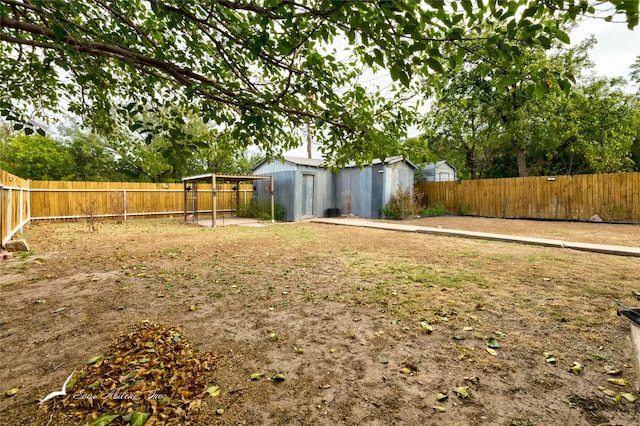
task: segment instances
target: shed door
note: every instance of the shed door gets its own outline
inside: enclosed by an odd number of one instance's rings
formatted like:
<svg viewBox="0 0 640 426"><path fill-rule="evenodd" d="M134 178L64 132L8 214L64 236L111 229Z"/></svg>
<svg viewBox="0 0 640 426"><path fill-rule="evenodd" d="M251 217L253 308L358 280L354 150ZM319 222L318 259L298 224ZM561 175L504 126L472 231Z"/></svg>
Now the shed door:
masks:
<svg viewBox="0 0 640 426"><path fill-rule="evenodd" d="M314 188L314 175L308 174L303 174L303 190L302 199L303 203L302 210L302 216L313 216L313 210Z"/></svg>

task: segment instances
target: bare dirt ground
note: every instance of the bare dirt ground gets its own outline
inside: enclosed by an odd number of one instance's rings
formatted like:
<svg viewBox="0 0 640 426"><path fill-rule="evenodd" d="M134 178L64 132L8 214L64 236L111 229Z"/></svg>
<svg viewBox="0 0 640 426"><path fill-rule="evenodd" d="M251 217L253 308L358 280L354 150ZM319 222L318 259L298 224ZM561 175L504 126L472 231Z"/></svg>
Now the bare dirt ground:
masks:
<svg viewBox="0 0 640 426"><path fill-rule="evenodd" d="M164 370L174 374L162 390L170 389L164 412L159 405L139 407L152 414L145 424L392 425L639 425L640 412L634 367L628 320L617 316L615 300L631 306L640 305L632 292L640 290L639 259L523 245L309 223L281 224L258 227L197 228L172 219L99 224L96 233L83 223L33 223L24 234L33 251L0 264L0 425L81 425L108 411L129 416L114 419L113 424L128 424L139 401L106 397L87 408L73 403L75 396L91 394L108 382L126 396L159 390ZM640 226L444 217L420 220L425 225L619 245L640 245ZM138 374L138 381L129 382L130 375L88 384L91 373L107 374L117 364ZM66 395L38 405L37 401L59 388L73 372L74 377ZM161 348L177 349L184 358L165 353L162 364L153 357ZM131 359L144 347L145 359ZM162 332L149 328L154 323L165 326ZM134 338L139 330L153 334ZM9 389L19 389L12 397L5 394ZM130 353L119 356L116 347Z"/></svg>

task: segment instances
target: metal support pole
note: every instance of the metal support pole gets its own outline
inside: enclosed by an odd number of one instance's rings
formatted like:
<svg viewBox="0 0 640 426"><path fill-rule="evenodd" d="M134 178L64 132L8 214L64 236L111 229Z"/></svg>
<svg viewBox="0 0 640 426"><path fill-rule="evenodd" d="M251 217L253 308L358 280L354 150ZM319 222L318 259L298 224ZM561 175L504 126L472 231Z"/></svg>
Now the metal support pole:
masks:
<svg viewBox="0 0 640 426"><path fill-rule="evenodd" d="M270 194L271 214L271 223L275 223L275 212L274 193L274 186L273 188L274 182L274 178L272 174L270 177Z"/></svg>
<svg viewBox="0 0 640 426"><path fill-rule="evenodd" d="M217 216L216 211L217 207L216 202L217 201L216 178L215 174L213 175L212 176L212 227L216 228L216 218Z"/></svg>
<svg viewBox="0 0 640 426"><path fill-rule="evenodd" d="M184 218L184 222L188 221L187 220L187 205L188 201L187 194L187 182L185 179L183 182L183 202Z"/></svg>

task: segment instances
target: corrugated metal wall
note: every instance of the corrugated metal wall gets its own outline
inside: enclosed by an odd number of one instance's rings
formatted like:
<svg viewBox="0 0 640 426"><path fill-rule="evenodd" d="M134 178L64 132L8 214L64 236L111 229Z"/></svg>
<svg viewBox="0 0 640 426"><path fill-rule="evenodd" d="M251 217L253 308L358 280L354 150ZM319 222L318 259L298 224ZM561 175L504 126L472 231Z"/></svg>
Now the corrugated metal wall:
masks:
<svg viewBox="0 0 640 426"><path fill-rule="evenodd" d="M298 221L308 216L306 211L309 201L304 199L309 187L309 176L313 176L313 217L321 217L327 215L327 210L337 208L341 214L352 214L359 217L370 218L382 218L382 208L399 189L413 193L413 168L404 161L397 161L390 163L380 163L362 168L356 167L347 167L335 173L325 168L293 163L288 161L284 163L277 161L269 163L265 163L253 170L255 175L274 175L275 203L285 208L285 221ZM269 193L262 193L258 187L254 196L262 198L267 197Z"/></svg>

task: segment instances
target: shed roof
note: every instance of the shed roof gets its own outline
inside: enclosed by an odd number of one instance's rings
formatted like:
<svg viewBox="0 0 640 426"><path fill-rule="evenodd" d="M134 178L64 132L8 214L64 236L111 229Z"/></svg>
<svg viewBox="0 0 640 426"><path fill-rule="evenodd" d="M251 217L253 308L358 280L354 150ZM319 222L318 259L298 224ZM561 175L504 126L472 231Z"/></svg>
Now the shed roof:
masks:
<svg viewBox="0 0 640 426"><path fill-rule="evenodd" d="M287 156L279 160L283 163L287 162L296 165L301 165L315 167L327 167L327 165L323 159L311 159L300 157L291 157ZM264 158L256 164L252 169L255 170L264 164L273 161L278 161L278 159L272 159Z"/></svg>
<svg viewBox="0 0 640 426"><path fill-rule="evenodd" d="M330 167L324 159L312 159L300 157L291 157L287 156L282 159L283 163L287 162L296 165L309 166L311 167L326 168ZM404 161L414 169L418 168L414 163L409 160L405 159L401 156L387 157L384 161L375 158L371 164L366 164L363 166L368 166L380 164L392 164ZM253 168L253 170L268 162L267 157L256 164ZM359 167L355 162L350 162L343 167L348 168Z"/></svg>
<svg viewBox="0 0 640 426"><path fill-rule="evenodd" d="M198 175L194 176L184 177L181 179L183 182L190 181L204 181L209 182L215 177L216 181L223 182L225 181L230 182L237 182L253 180L262 179L269 179L269 176L236 175L220 175L213 173Z"/></svg>

